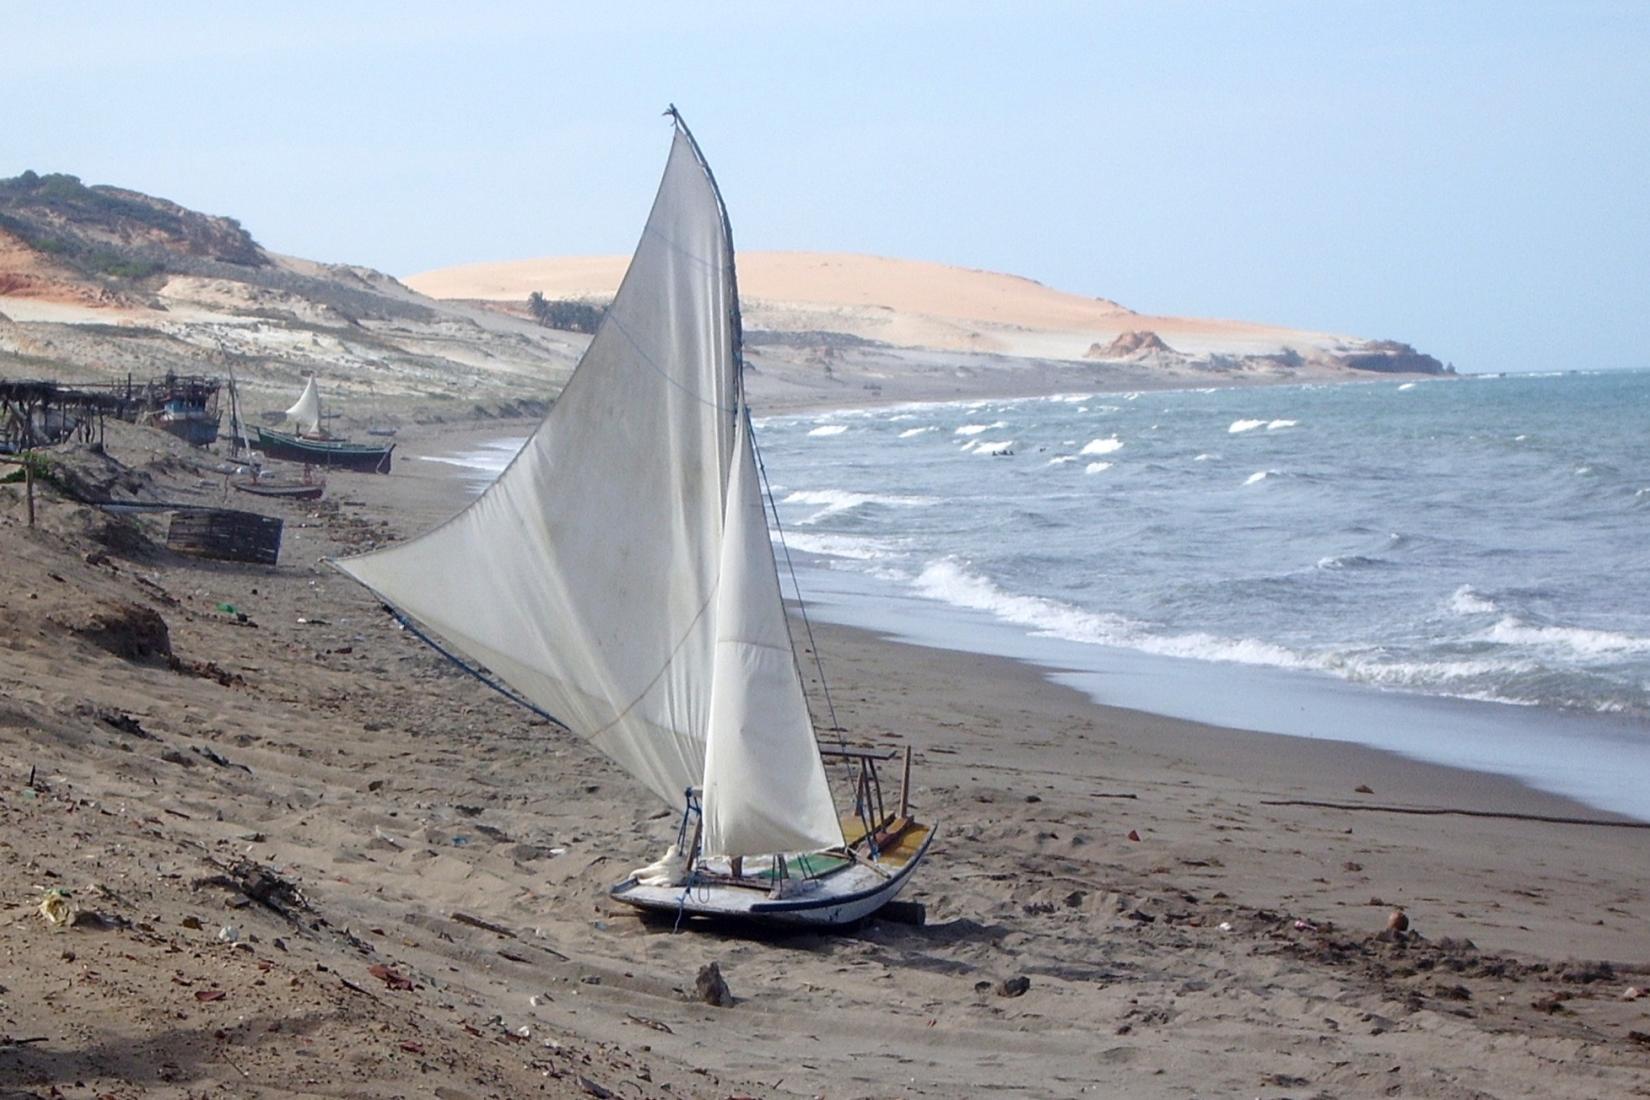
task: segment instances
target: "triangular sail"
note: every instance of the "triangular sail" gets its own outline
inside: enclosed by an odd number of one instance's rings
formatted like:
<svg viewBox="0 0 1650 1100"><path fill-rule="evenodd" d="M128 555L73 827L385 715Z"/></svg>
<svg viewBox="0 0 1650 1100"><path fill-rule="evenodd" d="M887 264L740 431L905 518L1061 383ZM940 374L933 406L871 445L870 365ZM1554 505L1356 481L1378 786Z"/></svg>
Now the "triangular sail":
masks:
<svg viewBox="0 0 1650 1100"><path fill-rule="evenodd" d="M716 597L716 633L703 801L705 851L737 856L818 848L841 843L841 828L829 791L791 646L748 426L740 424L730 478L721 561L722 582Z"/></svg>
<svg viewBox="0 0 1650 1100"><path fill-rule="evenodd" d="M723 608L768 600L773 614L784 615L764 529L763 557L745 550L736 569L765 568L772 591L754 595L748 577L726 576L723 540L730 470L748 460L749 444L736 435L738 328L731 249L715 186L685 131L679 128L649 220L625 278L584 356L550 412L509 468L465 511L419 539L337 563L339 568L405 611L591 741L671 805L680 806L686 788L706 785L706 744L712 729L712 699L733 700L742 689L720 683L720 674L739 675L738 661L717 660ZM783 715L785 737L803 738L811 766L798 780L794 752L751 781L772 784L794 808L754 851L789 851L842 843L830 799L804 706L799 729L791 705L717 703L750 716ZM719 800L742 822L741 797L719 783L706 815ZM787 645L784 664L796 701L802 693ZM735 529L749 520L736 508Z"/></svg>
<svg viewBox="0 0 1650 1100"><path fill-rule="evenodd" d="M314 434L319 432L321 424L321 406L315 379L312 374L308 379L305 387L297 402L286 411L286 417L296 424L301 433Z"/></svg>

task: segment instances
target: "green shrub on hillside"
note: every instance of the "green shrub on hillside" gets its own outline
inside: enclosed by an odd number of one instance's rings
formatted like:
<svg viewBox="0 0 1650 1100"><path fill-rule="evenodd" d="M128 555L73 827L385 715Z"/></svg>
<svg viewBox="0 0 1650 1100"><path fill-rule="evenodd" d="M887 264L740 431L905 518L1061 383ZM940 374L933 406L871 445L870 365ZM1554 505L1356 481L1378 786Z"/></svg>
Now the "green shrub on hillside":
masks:
<svg viewBox="0 0 1650 1100"><path fill-rule="evenodd" d="M584 333L594 333L605 315L606 307L575 300L547 300L541 292L533 291L526 302L537 323L554 329Z"/></svg>

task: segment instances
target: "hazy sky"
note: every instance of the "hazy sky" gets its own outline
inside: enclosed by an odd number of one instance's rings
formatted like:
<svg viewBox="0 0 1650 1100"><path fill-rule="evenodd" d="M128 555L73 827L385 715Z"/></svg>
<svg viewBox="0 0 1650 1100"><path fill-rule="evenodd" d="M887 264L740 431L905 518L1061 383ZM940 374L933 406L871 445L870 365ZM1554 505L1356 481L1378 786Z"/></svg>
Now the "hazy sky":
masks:
<svg viewBox="0 0 1650 1100"><path fill-rule="evenodd" d="M1001 3L838 3L809 7L774 4L565 5L347 4L1 4L0 176L35 168L131 187L241 220L267 248L312 258L366 264L402 275L473 260L629 252L639 231L669 144L664 105L679 105L718 174L741 248L855 251L1006 271L1149 311L1242 318L1408 341L1468 370L1650 366L1650 3Z"/></svg>

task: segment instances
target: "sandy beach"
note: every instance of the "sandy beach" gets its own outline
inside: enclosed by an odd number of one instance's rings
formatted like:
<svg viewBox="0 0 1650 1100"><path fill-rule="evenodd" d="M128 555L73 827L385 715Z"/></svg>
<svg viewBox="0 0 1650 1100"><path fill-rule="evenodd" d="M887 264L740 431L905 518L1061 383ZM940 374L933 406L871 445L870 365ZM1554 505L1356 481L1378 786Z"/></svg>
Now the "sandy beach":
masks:
<svg viewBox="0 0 1650 1100"><path fill-rule="evenodd" d="M606 887L658 854L675 830L675 814L580 741L509 703L409 636L361 589L320 560L415 534L466 499L458 468L422 459L525 427L496 423L404 430L392 477L334 472L320 504L232 501L286 522L276 569L197 561L164 550L164 518L115 519L43 488L37 528L26 528L21 486L0 486L0 543L7 562L0 716L8 779L1 788L0 1096L959 1096L1578 1097L1650 1095L1650 950L1644 828L1515 783L1342 744L1244 732L1097 706L1026 664L898 644L849 627L815 626L839 719L856 741L914 746L916 802L941 832L907 897L926 906L925 926L876 921L842 935L743 935L646 923L606 898ZM74 454L69 465L94 488L170 501L221 502L224 475L168 437L119 424L103 456ZM691 997L698 969L718 961L737 1003L717 1009ZM38 911L50 889L66 891L79 919L55 928ZM1401 906L1411 931L1386 931Z"/></svg>

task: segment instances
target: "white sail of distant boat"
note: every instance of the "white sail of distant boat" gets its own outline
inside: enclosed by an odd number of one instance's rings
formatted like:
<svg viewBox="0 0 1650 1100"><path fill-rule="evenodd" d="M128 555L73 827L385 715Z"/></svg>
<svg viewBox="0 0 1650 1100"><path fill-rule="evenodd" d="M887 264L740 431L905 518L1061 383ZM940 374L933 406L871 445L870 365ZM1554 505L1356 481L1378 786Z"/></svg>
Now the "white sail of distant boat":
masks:
<svg viewBox="0 0 1650 1100"><path fill-rule="evenodd" d="M296 403L285 411L286 417L297 425L299 432L303 434L316 434L320 431L322 418L320 398L316 384L315 378L312 374L307 380L305 388Z"/></svg>
<svg viewBox="0 0 1650 1100"><path fill-rule="evenodd" d="M408 542L337 562L337 566L605 752L670 807L702 801L701 829L681 857L711 911L828 923L859 917L891 897L926 850L931 829L890 813L871 821L864 761L892 756L845 749L862 772L857 848L844 842L788 632L741 381L739 316L731 240L719 194L695 142L678 117L673 146L649 220L624 280L583 358L547 416L500 478L470 506L435 530ZM657 902L632 878L614 889L615 897L648 908ZM811 868L789 894L777 888L796 865ZM745 858L767 857L766 870L750 879ZM785 863L784 853L817 853L816 860ZM878 863L903 844L902 860Z"/></svg>

